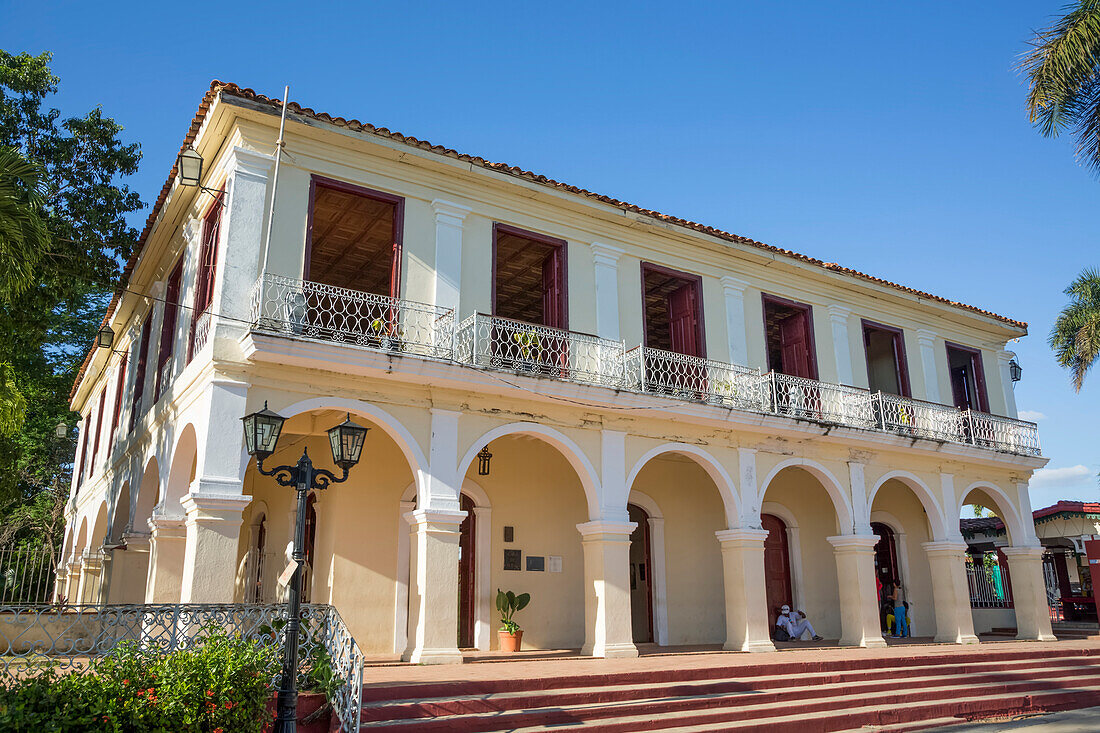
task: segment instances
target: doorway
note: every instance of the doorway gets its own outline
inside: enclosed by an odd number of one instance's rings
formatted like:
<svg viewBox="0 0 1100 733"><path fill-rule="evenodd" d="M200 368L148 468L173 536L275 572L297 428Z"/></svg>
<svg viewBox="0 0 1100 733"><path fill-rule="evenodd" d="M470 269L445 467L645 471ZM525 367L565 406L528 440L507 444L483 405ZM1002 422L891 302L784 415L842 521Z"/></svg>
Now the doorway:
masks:
<svg viewBox="0 0 1100 733"><path fill-rule="evenodd" d="M761 514L761 527L769 532L764 544L764 568L767 609L769 617L769 624L773 623L782 605L793 606L793 598L791 576L789 542L786 524L778 517L768 514Z"/></svg>
<svg viewBox="0 0 1100 733"><path fill-rule="evenodd" d="M988 413L989 408L980 350L948 343L946 347L954 406L963 410L969 409Z"/></svg>
<svg viewBox="0 0 1100 733"><path fill-rule="evenodd" d="M630 593L633 639L634 643L650 643L654 641L651 548L649 515L643 508L629 503L628 508L629 520L637 525L630 538Z"/></svg>
<svg viewBox="0 0 1100 733"><path fill-rule="evenodd" d="M458 648L463 649L473 648L475 644L474 630L475 626L476 572L475 542L476 530L475 503L467 494L461 494L460 508L467 513L460 526L459 551L459 568L458 579L459 591Z"/></svg>
<svg viewBox="0 0 1100 733"><path fill-rule="evenodd" d="M763 295L763 305L768 364L770 370L779 373L814 380L818 378L815 349L811 306L771 296Z"/></svg>

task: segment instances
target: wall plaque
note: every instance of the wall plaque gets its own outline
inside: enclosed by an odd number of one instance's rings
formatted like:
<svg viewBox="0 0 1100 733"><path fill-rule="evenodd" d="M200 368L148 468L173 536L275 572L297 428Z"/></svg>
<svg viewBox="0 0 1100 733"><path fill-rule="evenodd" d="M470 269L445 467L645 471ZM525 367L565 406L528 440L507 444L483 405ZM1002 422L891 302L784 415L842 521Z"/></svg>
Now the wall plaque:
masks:
<svg viewBox="0 0 1100 733"><path fill-rule="evenodd" d="M549 556L547 564L548 566L548 571L552 573L558 573L562 572L562 556Z"/></svg>
<svg viewBox="0 0 1100 733"><path fill-rule="evenodd" d="M514 527L510 526L505 526L503 529L503 541L509 543L514 541Z"/></svg>
<svg viewBox="0 0 1100 733"><path fill-rule="evenodd" d="M541 572L545 570L545 557L541 556L526 556L526 571L534 571Z"/></svg>
<svg viewBox="0 0 1100 733"><path fill-rule="evenodd" d="M504 549L504 564L503 569L506 570L518 571L522 570L521 557L522 555L521 550L515 549Z"/></svg>

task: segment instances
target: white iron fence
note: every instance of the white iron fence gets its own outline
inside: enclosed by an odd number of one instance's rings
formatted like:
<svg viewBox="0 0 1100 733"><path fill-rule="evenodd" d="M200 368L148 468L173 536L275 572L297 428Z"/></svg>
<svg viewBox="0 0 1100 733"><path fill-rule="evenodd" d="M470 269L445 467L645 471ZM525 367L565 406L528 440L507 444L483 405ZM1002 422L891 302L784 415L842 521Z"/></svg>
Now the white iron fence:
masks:
<svg viewBox="0 0 1100 733"><path fill-rule="evenodd" d="M357 345L387 351L439 358L451 358L453 329L453 311L426 304L265 273L253 290L252 319L257 330Z"/></svg>
<svg viewBox="0 0 1100 733"><path fill-rule="evenodd" d="M975 560L968 556L966 562L966 570L971 604L971 608L1012 608L1013 604L1010 579L1006 568L997 559L996 554L990 554L985 559L979 558Z"/></svg>
<svg viewBox="0 0 1100 733"><path fill-rule="evenodd" d="M13 605L0 605L0 674L27 676L49 665L62 670L84 669L93 658L112 653L122 641L133 641L145 649L167 653L200 645L205 630L212 627L230 635L237 634L262 646L283 648L286 606L278 604ZM360 724L363 664L363 655L334 606L309 603L301 607L301 632L299 638L299 685L305 683L313 666L328 664L340 683L331 703L345 731L358 731ZM273 690L279 679L270 680Z"/></svg>
<svg viewBox="0 0 1100 733"><path fill-rule="evenodd" d="M668 396L749 410L762 411L766 409L767 395L759 370L648 347L635 347L625 353L626 386L637 391Z"/></svg>
<svg viewBox="0 0 1100 733"><path fill-rule="evenodd" d="M9 548L0 549L0 604L25 603L48 603L52 600L55 584L57 559L54 552L49 548Z"/></svg>
<svg viewBox="0 0 1100 733"><path fill-rule="evenodd" d="M594 385L621 387L624 379L625 342L478 313L462 321L456 329L454 343L454 358L457 362L479 367L500 369L535 376L545 376Z"/></svg>
<svg viewBox="0 0 1100 733"><path fill-rule="evenodd" d="M445 359L467 365L634 391L820 422L1035 456L1041 455L1036 424L854 387L771 372L766 374L741 366L645 347L626 350L624 342L505 318L476 313L456 325L453 311L435 306L264 273L253 292L252 317L256 330L319 340L353 344L389 352ZM196 326L196 350L209 329L209 319L205 313Z"/></svg>

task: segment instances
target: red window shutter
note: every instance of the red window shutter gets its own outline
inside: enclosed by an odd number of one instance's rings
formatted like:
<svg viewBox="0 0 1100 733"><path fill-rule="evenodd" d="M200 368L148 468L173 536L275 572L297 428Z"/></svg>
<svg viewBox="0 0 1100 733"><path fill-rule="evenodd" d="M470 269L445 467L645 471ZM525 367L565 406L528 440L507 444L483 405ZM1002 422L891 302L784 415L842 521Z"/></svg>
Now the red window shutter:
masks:
<svg viewBox="0 0 1100 733"><path fill-rule="evenodd" d="M816 379L811 361L810 348L809 320L807 312L802 312L779 321L782 370L786 374L811 379Z"/></svg>
<svg viewBox="0 0 1100 733"><path fill-rule="evenodd" d="M82 446L76 481L76 490L78 491L84 479L85 473L85 467L89 445L89 428L91 421L91 416L89 412L89 416L84 421L82 428Z"/></svg>
<svg viewBox="0 0 1100 733"><path fill-rule="evenodd" d="M121 405L124 392L125 379L127 370L127 361L124 357L120 364L117 380L110 435L113 442L118 427L121 410Z"/></svg>
<svg viewBox="0 0 1100 733"><path fill-rule="evenodd" d="M151 335L151 327L152 319L150 314L146 319L142 329L138 349L137 362L135 370L134 385L132 396L128 430L132 431L135 427L143 394L147 367L148 348Z"/></svg>
<svg viewBox="0 0 1100 733"><path fill-rule="evenodd" d="M561 262L561 247L556 247L544 260L542 266L543 290L543 325L555 328L563 328L565 323L563 283L563 276Z"/></svg>
<svg viewBox="0 0 1100 733"><path fill-rule="evenodd" d="M201 245L188 341L187 362L191 360L193 353L195 330L199 317L203 315L211 305L216 274L217 254L223 208L224 193L217 197L204 218Z"/></svg>
<svg viewBox="0 0 1100 733"><path fill-rule="evenodd" d="M94 470L100 444L105 403L105 398L106 388L100 392L97 410L97 416L94 440L93 441L92 462L89 468L92 472Z"/></svg>
<svg viewBox="0 0 1100 733"><path fill-rule="evenodd" d="M179 306L183 261L182 256L170 275L166 291L161 331L158 350L155 395L154 400L159 399L163 387L162 380L163 366L172 356L176 331Z"/></svg>
<svg viewBox="0 0 1100 733"><path fill-rule="evenodd" d="M400 283L402 260L402 253L403 247L400 241L393 243L391 263L390 284L390 296L396 298L400 298Z"/></svg>
<svg viewBox="0 0 1100 733"><path fill-rule="evenodd" d="M671 350L677 353L692 356L700 356L698 340L698 315L696 311L696 291L694 283L688 283L669 294L668 299L670 338Z"/></svg>

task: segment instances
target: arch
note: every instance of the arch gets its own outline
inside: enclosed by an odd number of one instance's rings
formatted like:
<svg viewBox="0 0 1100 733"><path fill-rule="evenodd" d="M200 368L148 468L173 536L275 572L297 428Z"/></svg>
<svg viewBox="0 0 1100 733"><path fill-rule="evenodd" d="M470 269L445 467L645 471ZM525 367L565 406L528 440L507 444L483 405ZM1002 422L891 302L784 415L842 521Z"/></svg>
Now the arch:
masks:
<svg viewBox="0 0 1100 733"><path fill-rule="evenodd" d="M922 505L929 520L933 541L942 541L950 534L948 526L939 503L935 496L927 485L916 475L904 470L892 470L880 477L873 486L867 501L868 517L869 523L875 498L882 486L889 480L897 480L912 490ZM896 531L905 531L897 527L892 527Z"/></svg>
<svg viewBox="0 0 1100 733"><path fill-rule="evenodd" d="M95 520L88 538L89 546L85 549L96 549L106 541L109 527L108 526L109 508L107 500L103 499L99 505Z"/></svg>
<svg viewBox="0 0 1100 733"><path fill-rule="evenodd" d="M477 454L484 446L499 438L511 435L526 435L542 439L557 449L566 459L577 473L584 491L589 511L589 519L594 520L601 518L598 474L590 460L573 440L554 428L531 422L515 422L493 428L475 440L460 462L458 475L464 478Z"/></svg>
<svg viewBox="0 0 1100 733"><path fill-rule="evenodd" d="M684 443L669 442L656 447L646 452L635 464L628 475L626 484L629 491L640 472L649 461L664 453L675 453L692 459L708 474L717 487L724 506L728 529L739 526L740 503L734 482L723 465L708 452L700 447ZM639 504L648 513L649 509Z"/></svg>
<svg viewBox="0 0 1100 733"><path fill-rule="evenodd" d="M72 558L77 559L84 549L88 541L88 517L84 516L81 521L79 530L77 533L77 538L72 548Z"/></svg>
<svg viewBox="0 0 1100 733"><path fill-rule="evenodd" d="M197 458L198 447L196 431L192 423L188 423L180 433L173 450L161 509L165 515L178 516L182 514L182 508L179 503L188 493L192 479L192 469Z"/></svg>
<svg viewBox="0 0 1100 733"><path fill-rule="evenodd" d="M653 616L653 640L659 646L666 646L669 642L667 595L667 579L664 530L664 517L657 502L650 496L640 491L631 489L628 498L628 505L633 504L639 507L648 515L649 525L649 543Z"/></svg>
<svg viewBox="0 0 1100 733"><path fill-rule="evenodd" d="M147 463L139 485L136 505L130 525L133 531L148 533L150 529L148 523L160 498L160 472L156 456L152 456Z"/></svg>
<svg viewBox="0 0 1100 733"><path fill-rule="evenodd" d="M853 513L850 501L843 487L834 475L823 465L811 459L795 457L783 460L772 469L760 485L759 494L762 498L766 496L767 489L776 476L784 469L792 467L798 467L813 475L822 484L832 501L840 530L840 534L851 534L854 530L854 522Z"/></svg>
<svg viewBox="0 0 1100 733"><path fill-rule="evenodd" d="M800 608L805 607L800 530L795 514L783 504L773 501L766 501L761 503L760 515L769 514L781 519L786 527L788 543L788 551L790 566L792 593L794 605Z"/></svg>
<svg viewBox="0 0 1100 733"><path fill-rule="evenodd" d="M117 495L114 505L109 534L109 540L113 542L119 541L130 525L131 495L129 481L125 481Z"/></svg>
<svg viewBox="0 0 1100 733"><path fill-rule="evenodd" d="M1012 500L1005 491L991 482L978 480L974 482L961 492L959 501L954 513L955 520L957 523L963 507L968 503L967 498L973 491L978 490L986 492L996 505L997 515L1004 523L1010 544L1015 545L1022 542L1028 535Z"/></svg>
<svg viewBox="0 0 1100 733"><path fill-rule="evenodd" d="M360 415L367 418L381 429L395 442L406 458L418 485L423 485L426 481L426 471L429 464L422 449L412 434L404 425L388 412L370 403L356 399L333 396L326 396L304 400L285 407L283 414L288 418L300 414L317 410L337 410ZM247 453L244 457L247 464Z"/></svg>

